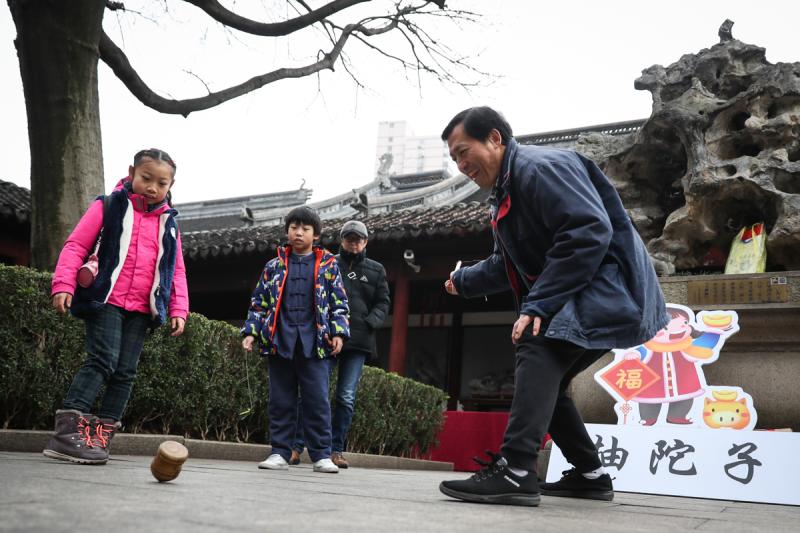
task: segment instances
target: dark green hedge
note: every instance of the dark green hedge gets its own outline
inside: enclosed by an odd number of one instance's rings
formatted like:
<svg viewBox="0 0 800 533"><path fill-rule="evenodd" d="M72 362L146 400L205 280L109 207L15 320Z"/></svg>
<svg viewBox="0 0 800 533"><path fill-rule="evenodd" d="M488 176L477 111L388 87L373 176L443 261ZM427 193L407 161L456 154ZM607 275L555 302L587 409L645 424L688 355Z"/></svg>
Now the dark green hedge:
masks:
<svg viewBox="0 0 800 533"><path fill-rule="evenodd" d="M268 419L266 415L267 375L260 356L242 351L238 330L227 323L209 320L201 315L191 314L183 336L175 338L168 336L168 328L158 328L145 344L132 396L123 419L124 431L170 433L205 439L262 442L267 438ZM73 377L83 360L84 329L82 321L55 313L49 302L50 275L25 268L0 266L0 422L3 428L48 429L52 427L54 410L59 407ZM447 397L443 391L372 367L366 367L359 388L355 413L349 439L349 451L407 456L423 455L435 442L435 436L443 423L443 406Z"/></svg>

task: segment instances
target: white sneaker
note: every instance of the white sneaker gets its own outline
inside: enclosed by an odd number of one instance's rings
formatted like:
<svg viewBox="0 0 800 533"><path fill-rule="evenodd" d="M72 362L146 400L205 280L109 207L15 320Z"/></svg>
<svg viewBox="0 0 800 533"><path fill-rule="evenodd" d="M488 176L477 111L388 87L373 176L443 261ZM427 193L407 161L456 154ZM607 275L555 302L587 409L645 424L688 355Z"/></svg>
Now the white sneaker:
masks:
<svg viewBox="0 0 800 533"><path fill-rule="evenodd" d="M282 470L288 470L289 466L288 462L279 454L271 454L267 459L259 463L258 466L259 469Z"/></svg>
<svg viewBox="0 0 800 533"><path fill-rule="evenodd" d="M313 465L313 472L332 473L339 473L339 467L332 462L330 458L326 458L316 461Z"/></svg>

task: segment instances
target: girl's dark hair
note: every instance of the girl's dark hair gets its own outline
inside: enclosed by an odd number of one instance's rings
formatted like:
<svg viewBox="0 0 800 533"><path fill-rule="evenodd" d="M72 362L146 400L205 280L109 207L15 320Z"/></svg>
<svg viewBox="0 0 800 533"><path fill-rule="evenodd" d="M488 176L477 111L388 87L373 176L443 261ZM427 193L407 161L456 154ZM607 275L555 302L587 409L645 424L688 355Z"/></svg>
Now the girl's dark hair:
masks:
<svg viewBox="0 0 800 533"><path fill-rule="evenodd" d="M686 312L681 309L667 306L666 309L671 318L684 318L687 322L690 321L690 317ZM700 331L691 326L691 334L690 334L692 338L697 338L704 334Z"/></svg>
<svg viewBox="0 0 800 533"><path fill-rule="evenodd" d="M138 167L142 163L143 159L148 158L157 161L162 161L168 164L173 170L173 178L176 172L176 165L174 161L168 153L162 150L155 148L141 150L135 154L133 164L134 167Z"/></svg>
<svg viewBox="0 0 800 533"><path fill-rule="evenodd" d="M161 161L172 167L172 177L174 178L176 171L176 165L174 161L168 153L162 150L156 148L142 149L134 155L133 166L135 168L139 166L145 158L157 161ZM172 208L172 198L171 191L168 191L166 197L167 204Z"/></svg>
<svg viewBox="0 0 800 533"><path fill-rule="evenodd" d="M441 137L443 141L447 140L456 126L463 123L464 131L472 138L482 142L487 140L493 128L497 129L501 136L503 145L507 145L513 134L510 125L500 113L489 107L485 106L469 108L460 112L454 116L443 131Z"/></svg>
<svg viewBox="0 0 800 533"><path fill-rule="evenodd" d="M317 236L321 234L321 219L315 210L307 206L298 206L290 211L285 217L284 232L288 233L288 231L290 224L295 223L314 226L314 235Z"/></svg>

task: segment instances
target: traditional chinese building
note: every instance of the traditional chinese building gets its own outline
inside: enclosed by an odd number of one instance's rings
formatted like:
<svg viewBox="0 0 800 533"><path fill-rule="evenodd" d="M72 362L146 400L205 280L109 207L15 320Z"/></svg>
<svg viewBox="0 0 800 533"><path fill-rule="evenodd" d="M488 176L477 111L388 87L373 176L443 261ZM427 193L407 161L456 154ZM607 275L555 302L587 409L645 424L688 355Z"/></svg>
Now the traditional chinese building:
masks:
<svg viewBox="0 0 800 533"><path fill-rule="evenodd" d="M29 190L18 186L12 183L0 180L0 229L0 263L11 265L21 265L26 266L30 264L31 201Z"/></svg>

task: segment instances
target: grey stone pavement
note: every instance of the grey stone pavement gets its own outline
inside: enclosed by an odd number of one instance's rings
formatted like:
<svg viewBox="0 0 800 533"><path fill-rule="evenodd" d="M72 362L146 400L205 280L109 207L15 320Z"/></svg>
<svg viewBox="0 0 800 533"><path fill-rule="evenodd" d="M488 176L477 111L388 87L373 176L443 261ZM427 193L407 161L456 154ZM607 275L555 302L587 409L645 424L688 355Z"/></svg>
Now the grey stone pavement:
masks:
<svg viewBox="0 0 800 533"><path fill-rule="evenodd" d="M307 463L283 472L258 470L255 462L189 458L180 476L170 483L158 483L150 476L148 456L116 456L105 466L82 466L48 459L35 452L0 452L0 531L28 532L85 531L156 531L181 532L242 531L330 532L391 531L435 532L446 531L486 531L490 533L527 530L548 531L636 532L645 531L800 531L800 508L796 507L621 493L610 503L543 496L539 508L472 504L449 499L438 491L439 481L468 476L457 472L352 468L333 474L314 473Z"/></svg>

